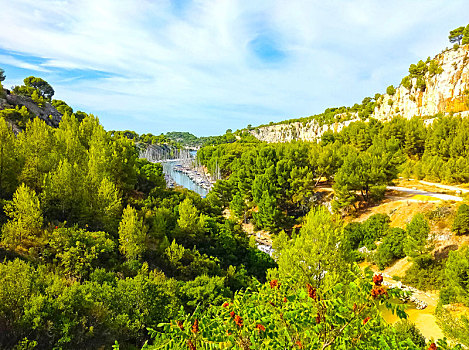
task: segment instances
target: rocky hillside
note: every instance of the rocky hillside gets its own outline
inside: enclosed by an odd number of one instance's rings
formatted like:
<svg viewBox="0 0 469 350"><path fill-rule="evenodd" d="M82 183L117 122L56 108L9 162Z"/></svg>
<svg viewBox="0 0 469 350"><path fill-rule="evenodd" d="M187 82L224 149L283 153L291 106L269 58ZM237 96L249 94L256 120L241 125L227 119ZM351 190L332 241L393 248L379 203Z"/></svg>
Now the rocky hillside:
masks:
<svg viewBox="0 0 469 350"><path fill-rule="evenodd" d="M53 106L50 103L46 102L43 107L41 107L29 97L13 94L9 90L3 89L3 94L0 94L0 116L2 113L2 111L17 109L18 110L25 107L32 117L38 117L43 120L49 125L54 127L58 127L60 121L63 115ZM18 124L14 120L8 120L12 125L16 134L19 132Z"/></svg>
<svg viewBox="0 0 469 350"><path fill-rule="evenodd" d="M379 97L376 101L374 109L369 117L381 120L388 120L395 116L399 115L409 119L415 116L426 117L430 118L439 113L458 113L464 116L469 116L469 44L448 50L439 54L432 60L437 70L433 72L425 68L426 72L420 77L411 74L404 78L400 86ZM310 141L317 140L325 131L330 130L338 131L350 123L359 119L359 114L355 112L347 115L337 115L335 119L349 119L345 121L337 121L331 124L323 124L312 118L291 122L285 122L256 128L250 131L259 140L270 142L288 142L294 140L303 140Z"/></svg>

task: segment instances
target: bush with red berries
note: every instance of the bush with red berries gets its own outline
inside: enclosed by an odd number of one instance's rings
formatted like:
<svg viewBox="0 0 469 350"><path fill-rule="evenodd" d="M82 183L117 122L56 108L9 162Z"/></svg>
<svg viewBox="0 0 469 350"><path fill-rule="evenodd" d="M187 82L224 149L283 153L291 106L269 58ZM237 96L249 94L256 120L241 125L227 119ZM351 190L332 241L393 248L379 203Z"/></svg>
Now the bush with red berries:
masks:
<svg viewBox="0 0 469 350"><path fill-rule="evenodd" d="M391 302L403 296L399 289L386 289L383 285L383 276L367 273L350 283L338 284L329 290L318 290L308 283L301 289L291 288L289 281L281 281L273 280L263 285L258 285L256 289L237 293L232 301L215 306L204 312L197 310L191 315L181 312L177 319L183 321L160 324L158 331L153 331L154 344L146 349L305 349L386 349L422 350L408 339L402 345L395 337L391 329L381 318L378 307L390 308L401 317L405 317L404 306ZM451 349L442 345L441 349Z"/></svg>

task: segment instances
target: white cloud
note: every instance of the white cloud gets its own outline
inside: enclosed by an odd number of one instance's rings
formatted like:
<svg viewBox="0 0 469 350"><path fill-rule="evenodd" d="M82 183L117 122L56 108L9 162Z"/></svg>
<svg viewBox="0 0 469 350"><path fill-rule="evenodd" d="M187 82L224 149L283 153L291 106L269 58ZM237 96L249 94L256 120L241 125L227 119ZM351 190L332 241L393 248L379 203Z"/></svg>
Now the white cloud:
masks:
<svg viewBox="0 0 469 350"><path fill-rule="evenodd" d="M48 70L42 66L29 63L26 62L20 59L14 57L10 55L1 55L0 53L0 61L4 64L6 64L33 71L44 72L48 72Z"/></svg>
<svg viewBox="0 0 469 350"><path fill-rule="evenodd" d="M246 125L303 116L319 112L329 106L357 103L365 96L384 90L387 85L398 82L410 63L438 52L446 42L447 30L465 23L464 0L435 1L431 0L380 2L372 0L289 1L194 0L178 11L169 0L100 0L62 1L30 0L0 1L0 24L0 49L43 58L43 64L32 64L7 54L0 56L0 63L44 72L43 76L55 87L57 96L74 106L102 115L102 121L107 128L123 127L140 131L163 132L165 128L194 131L199 134L221 133L227 128L237 129ZM248 44L258 36L266 33L273 37L287 57L272 65L262 61L251 52Z"/></svg>

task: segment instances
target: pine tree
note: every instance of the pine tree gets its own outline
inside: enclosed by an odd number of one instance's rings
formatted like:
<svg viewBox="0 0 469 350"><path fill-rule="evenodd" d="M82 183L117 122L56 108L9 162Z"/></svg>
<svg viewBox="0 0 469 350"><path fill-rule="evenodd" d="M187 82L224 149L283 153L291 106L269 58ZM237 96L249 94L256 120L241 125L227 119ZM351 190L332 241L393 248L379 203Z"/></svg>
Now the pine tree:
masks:
<svg viewBox="0 0 469 350"><path fill-rule="evenodd" d="M317 288L322 287L326 282L330 287L336 282L340 280L340 276L344 276L347 266L344 249L339 248L343 239L343 230L342 225L338 219L330 214L325 207L318 207L310 211L307 216L305 222L298 235L294 235L290 240L285 233L281 232L274 241L274 255L278 264L278 277L283 280L288 280L291 278L297 281L301 285L308 283Z"/></svg>
<svg viewBox="0 0 469 350"><path fill-rule="evenodd" d="M37 191L42 190L44 176L54 168L58 164L55 140L53 136L53 131L50 127L46 125L44 121L38 118L27 123L26 130L18 135L17 143L18 145L18 153L23 164L22 170L19 176L19 181L23 182L29 187Z"/></svg>
<svg viewBox="0 0 469 350"><path fill-rule="evenodd" d="M103 179L98 189L95 208L96 208L96 213L91 214L96 217L100 222L98 229L102 229L107 232L116 232L118 225L119 219L122 209L122 200L118 189L109 179Z"/></svg>
<svg viewBox="0 0 469 350"><path fill-rule="evenodd" d="M16 191L12 200L5 205L4 210L7 215L10 219L3 227L2 231L3 235L3 243L13 249L17 249L19 247L26 248L34 246L41 234L41 228L43 223L43 219L39 200L35 192L22 183Z"/></svg>
<svg viewBox="0 0 469 350"><path fill-rule="evenodd" d="M41 196L45 213L49 218L53 218L59 221L70 221L76 223L84 214L86 205L83 198L85 194L83 186L83 177L78 166L70 164L65 158L59 164L56 170L50 173L45 176L43 192Z"/></svg>
<svg viewBox="0 0 469 350"><path fill-rule="evenodd" d="M199 221L199 213L197 209L189 198L187 198L179 204L179 217L177 221L178 226L183 232L190 233L196 233L200 230Z"/></svg>
<svg viewBox="0 0 469 350"><path fill-rule="evenodd" d="M431 251L432 247L430 246L428 241L429 237L430 229L428 222L424 217L423 214L416 214L406 228L407 234L406 240L404 246L404 251L406 255L414 259L414 261L418 264L424 263L429 257L426 255Z"/></svg>
<svg viewBox="0 0 469 350"><path fill-rule="evenodd" d="M466 28L462 26L452 30L451 30L448 38L451 43L455 43L460 44L462 39L463 39L463 34L465 29Z"/></svg>
<svg viewBox="0 0 469 350"><path fill-rule="evenodd" d="M454 232L458 235L460 235L469 234L469 205L465 204L462 204L458 209L456 217L453 223L452 230Z"/></svg>
<svg viewBox="0 0 469 350"><path fill-rule="evenodd" d="M246 211L247 209L245 201L241 193L238 192L233 198L230 204L230 209L235 216L240 219L244 219L245 217Z"/></svg>
<svg viewBox="0 0 469 350"><path fill-rule="evenodd" d="M81 143L80 136L80 124L74 115L70 115L66 112L62 117L60 124L55 133L55 137L57 141L57 147L56 147L61 158L66 158L70 164L77 164L81 167L85 167L87 160L87 155L85 146Z"/></svg>
<svg viewBox="0 0 469 350"><path fill-rule="evenodd" d="M469 23L465 28L463 32L462 44L464 45L469 44Z"/></svg>
<svg viewBox="0 0 469 350"><path fill-rule="evenodd" d="M122 219L119 226L119 235L120 251L129 260L137 259L141 257L145 250L146 229L143 223L143 220L138 218L137 211L129 205L124 209Z"/></svg>
<svg viewBox="0 0 469 350"><path fill-rule="evenodd" d="M19 167L15 149L15 137L12 130L4 119L0 117L0 198L11 198L11 196L15 190L17 182L17 174Z"/></svg>

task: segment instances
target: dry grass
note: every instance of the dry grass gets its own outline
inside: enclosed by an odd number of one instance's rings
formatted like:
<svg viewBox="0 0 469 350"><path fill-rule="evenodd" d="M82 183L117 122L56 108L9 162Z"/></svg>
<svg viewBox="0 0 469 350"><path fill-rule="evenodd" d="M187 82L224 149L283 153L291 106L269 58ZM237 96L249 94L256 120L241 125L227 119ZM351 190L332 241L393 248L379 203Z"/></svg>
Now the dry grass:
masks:
<svg viewBox="0 0 469 350"><path fill-rule="evenodd" d="M368 208L360 216L350 221L355 221L362 222L366 220L372 215L380 213L389 215L391 219L391 226L405 229L407 224L415 214L428 212L435 208L435 202L417 202L406 200L389 200L377 206Z"/></svg>

